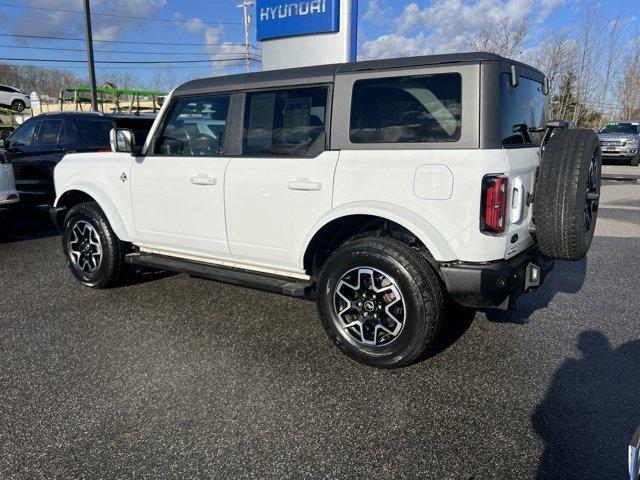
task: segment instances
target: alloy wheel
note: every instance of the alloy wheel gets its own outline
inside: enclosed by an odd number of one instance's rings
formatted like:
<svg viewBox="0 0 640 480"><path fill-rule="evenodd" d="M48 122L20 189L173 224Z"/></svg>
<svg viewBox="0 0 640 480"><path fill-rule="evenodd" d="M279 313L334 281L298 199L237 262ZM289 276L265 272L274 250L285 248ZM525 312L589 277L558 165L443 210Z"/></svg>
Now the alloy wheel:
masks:
<svg viewBox="0 0 640 480"><path fill-rule="evenodd" d="M406 317L406 308L404 299L398 286L391 276L380 270L370 267L360 267L350 270L341 277L335 289L334 298L334 307L341 329L342 334L356 342L368 346L380 347L388 345L398 337L404 328Z"/></svg>

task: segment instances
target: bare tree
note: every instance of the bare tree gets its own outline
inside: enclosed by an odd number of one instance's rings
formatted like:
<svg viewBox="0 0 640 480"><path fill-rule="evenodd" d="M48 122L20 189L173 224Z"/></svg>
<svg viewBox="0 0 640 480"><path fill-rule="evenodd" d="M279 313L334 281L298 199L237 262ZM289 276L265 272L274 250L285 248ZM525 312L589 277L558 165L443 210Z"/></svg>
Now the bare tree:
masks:
<svg viewBox="0 0 640 480"><path fill-rule="evenodd" d="M485 27L476 35L467 39L467 42L470 48L475 51L483 51L495 53L510 58L514 58L521 54L524 48L524 44L528 36L530 28L529 20L526 17L520 20L513 20L507 16L500 19L500 20Z"/></svg>
<svg viewBox="0 0 640 480"><path fill-rule="evenodd" d="M636 32L636 35L630 46L628 53L623 59L623 70L616 93L617 99L620 105L620 115L626 119L640 119L640 32Z"/></svg>

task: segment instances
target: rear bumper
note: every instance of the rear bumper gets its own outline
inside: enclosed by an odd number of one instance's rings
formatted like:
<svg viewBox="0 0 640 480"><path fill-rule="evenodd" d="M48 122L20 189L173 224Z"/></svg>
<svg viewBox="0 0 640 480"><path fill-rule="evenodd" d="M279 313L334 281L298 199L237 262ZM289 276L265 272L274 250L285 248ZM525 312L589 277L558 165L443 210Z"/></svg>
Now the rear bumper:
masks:
<svg viewBox="0 0 640 480"><path fill-rule="evenodd" d="M544 257L535 246L511 259L482 264L476 264L460 262L441 264L440 270L450 296L458 303L468 307L506 309L515 304L515 300L523 293L537 289L543 282L548 273L553 269L554 261Z"/></svg>

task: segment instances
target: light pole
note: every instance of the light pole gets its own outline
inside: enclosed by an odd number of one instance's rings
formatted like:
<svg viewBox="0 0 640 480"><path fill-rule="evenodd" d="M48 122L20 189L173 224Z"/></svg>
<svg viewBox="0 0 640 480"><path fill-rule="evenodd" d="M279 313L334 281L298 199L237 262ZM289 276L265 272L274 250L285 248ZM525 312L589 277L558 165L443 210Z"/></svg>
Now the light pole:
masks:
<svg viewBox="0 0 640 480"><path fill-rule="evenodd" d="M244 35L245 39L244 44L245 44L246 66L246 71L250 73L251 67L250 60L249 30L251 22L251 17L248 11L248 7L254 5L254 0L244 0L239 4L235 6L238 8L242 8L243 10Z"/></svg>
<svg viewBox="0 0 640 480"><path fill-rule="evenodd" d="M96 79L93 48L92 33L91 21L90 4L90 0L84 0L85 25L89 73L89 77L91 92L91 107L93 111L98 111Z"/></svg>

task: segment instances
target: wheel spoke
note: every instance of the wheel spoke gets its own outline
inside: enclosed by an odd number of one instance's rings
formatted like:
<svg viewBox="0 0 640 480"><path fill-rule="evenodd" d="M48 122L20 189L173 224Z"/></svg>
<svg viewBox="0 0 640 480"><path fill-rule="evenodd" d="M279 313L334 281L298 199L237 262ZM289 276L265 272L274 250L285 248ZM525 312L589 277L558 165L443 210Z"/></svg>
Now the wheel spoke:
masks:
<svg viewBox="0 0 640 480"><path fill-rule="evenodd" d="M77 269L85 273L91 274L96 272L100 267L102 256L102 246L99 234L93 225L87 221L83 220L79 220L72 226L68 243L68 250L70 259Z"/></svg>
<svg viewBox="0 0 640 480"><path fill-rule="evenodd" d="M399 335L403 329L406 316L405 306L403 297L394 279L382 271L369 267L358 267L346 272L337 283L334 295L335 312L342 331L344 335L359 343L369 346L380 346L387 345Z"/></svg>

